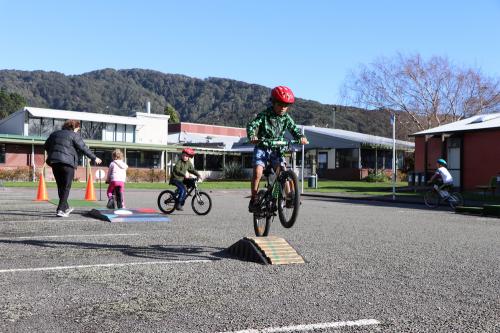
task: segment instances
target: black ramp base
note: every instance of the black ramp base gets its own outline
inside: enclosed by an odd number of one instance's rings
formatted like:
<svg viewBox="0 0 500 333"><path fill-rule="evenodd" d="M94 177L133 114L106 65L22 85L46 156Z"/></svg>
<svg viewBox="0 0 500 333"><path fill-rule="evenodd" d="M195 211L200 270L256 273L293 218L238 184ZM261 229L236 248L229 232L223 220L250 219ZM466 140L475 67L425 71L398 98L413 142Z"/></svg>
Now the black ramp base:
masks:
<svg viewBox="0 0 500 333"><path fill-rule="evenodd" d="M262 253L253 242L248 239L243 238L225 250L230 254L242 260L254 262L269 265L269 261L264 257Z"/></svg>

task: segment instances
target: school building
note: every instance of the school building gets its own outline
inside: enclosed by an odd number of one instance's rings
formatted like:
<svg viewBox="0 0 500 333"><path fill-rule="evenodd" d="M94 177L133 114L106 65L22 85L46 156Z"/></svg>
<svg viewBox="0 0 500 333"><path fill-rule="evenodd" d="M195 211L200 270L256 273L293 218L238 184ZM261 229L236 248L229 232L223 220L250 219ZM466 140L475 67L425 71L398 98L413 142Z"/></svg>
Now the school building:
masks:
<svg viewBox="0 0 500 333"><path fill-rule="evenodd" d="M194 159L195 168L207 178L224 178L224 167L230 163L239 165L249 178L252 170L252 156L253 146L247 143L245 128L190 123L168 124L169 116L140 112L131 117L83 112L26 107L21 110L0 121L0 170L23 168L34 170L40 169L44 164L45 156L43 144L50 133L60 128L66 119L76 119L81 121L81 135L91 150L103 160L103 169L111 162L111 152L118 147L124 152L125 160L130 167L129 176L133 175L134 169L161 173L162 176L153 179L166 181L171 167L177 161L180 151L186 147L194 147L197 153ZM310 142L304 149L304 168L302 168L302 149L298 146L286 157L299 176L304 169L304 178L316 173L320 178L340 180L359 180L365 178L370 171L383 171L390 175L392 167L392 139L349 131L311 126L302 126L303 130ZM397 168L404 169L405 156L413 153L414 146L412 142L396 140ZM75 178L86 180L86 159L82 158ZM46 177L52 177L50 172Z"/></svg>

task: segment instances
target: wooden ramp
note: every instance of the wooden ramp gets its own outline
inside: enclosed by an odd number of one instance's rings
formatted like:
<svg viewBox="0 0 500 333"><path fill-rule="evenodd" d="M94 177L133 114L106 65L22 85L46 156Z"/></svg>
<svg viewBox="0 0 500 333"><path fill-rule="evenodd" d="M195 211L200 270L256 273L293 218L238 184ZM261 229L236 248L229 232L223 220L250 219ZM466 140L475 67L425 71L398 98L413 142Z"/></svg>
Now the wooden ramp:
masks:
<svg viewBox="0 0 500 333"><path fill-rule="evenodd" d="M278 265L279 264L294 264L305 263L303 257L283 238L272 236L266 237L246 237L240 240L227 249L227 252L241 259L266 264Z"/></svg>

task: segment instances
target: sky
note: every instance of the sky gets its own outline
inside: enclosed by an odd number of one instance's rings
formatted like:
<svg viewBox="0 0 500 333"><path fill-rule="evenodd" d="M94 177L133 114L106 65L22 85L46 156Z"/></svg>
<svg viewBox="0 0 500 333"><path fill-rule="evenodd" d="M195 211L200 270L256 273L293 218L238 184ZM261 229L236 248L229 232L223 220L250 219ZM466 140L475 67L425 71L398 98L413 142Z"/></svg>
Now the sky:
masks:
<svg viewBox="0 0 500 333"><path fill-rule="evenodd" d="M485 76L500 76L500 0L477 0L473 1L431 0L408 1L394 0L341 0L292 0L284 1L262 0L157 0L73 0L69 1L35 0L0 0L0 69L57 71L69 75L79 74L105 68L124 69L139 68L199 78L219 77L272 87L278 85L288 85L298 97L330 104L341 103L340 90L347 76L362 64L368 65L380 57L394 57L399 53L410 55L418 53L426 59L432 56L442 56L459 66L480 69Z"/></svg>

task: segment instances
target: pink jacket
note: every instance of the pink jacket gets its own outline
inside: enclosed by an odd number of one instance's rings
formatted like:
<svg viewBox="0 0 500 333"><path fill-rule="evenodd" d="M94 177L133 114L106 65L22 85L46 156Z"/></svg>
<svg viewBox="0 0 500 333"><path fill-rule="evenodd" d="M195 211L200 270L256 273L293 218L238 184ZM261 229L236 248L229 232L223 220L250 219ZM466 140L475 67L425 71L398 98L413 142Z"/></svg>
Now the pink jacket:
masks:
<svg viewBox="0 0 500 333"><path fill-rule="evenodd" d="M121 160L115 160L111 162L109 166L107 180L108 182L112 181L116 181L125 182L126 180L126 171L128 167L126 163Z"/></svg>

